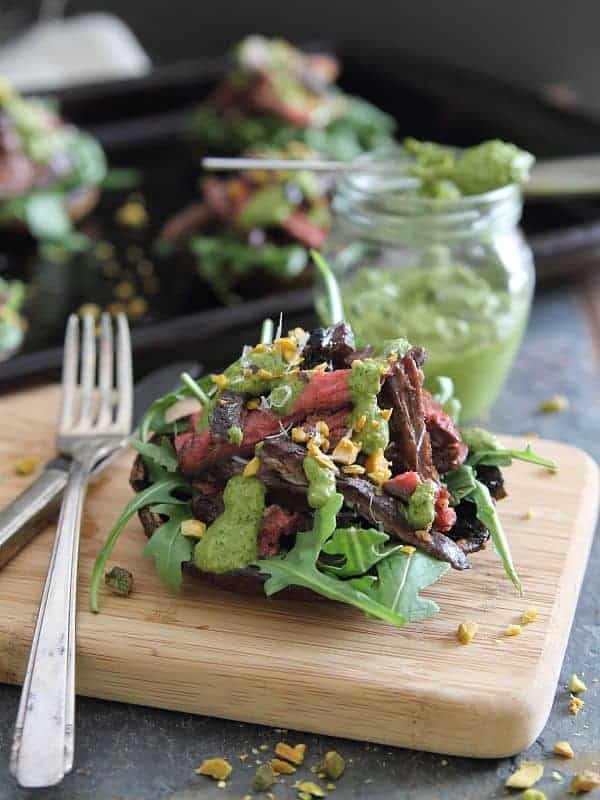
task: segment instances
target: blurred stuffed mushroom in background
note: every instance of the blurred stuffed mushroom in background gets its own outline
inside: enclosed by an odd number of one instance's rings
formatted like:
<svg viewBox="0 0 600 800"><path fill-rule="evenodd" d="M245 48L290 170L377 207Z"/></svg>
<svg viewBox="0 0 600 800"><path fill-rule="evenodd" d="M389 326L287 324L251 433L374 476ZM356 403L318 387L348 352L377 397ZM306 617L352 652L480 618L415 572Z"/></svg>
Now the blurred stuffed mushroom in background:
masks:
<svg viewBox="0 0 600 800"><path fill-rule="evenodd" d="M393 139L395 124L393 118L365 100L347 94L333 84L341 70L338 60L328 54L303 52L284 40L253 35L242 40L233 52L233 65L206 101L193 112L190 122L190 137L201 152L234 155L256 145L284 146L291 141L301 141L319 153L333 158L350 159L365 151L387 144Z"/></svg>
<svg viewBox="0 0 600 800"><path fill-rule="evenodd" d="M223 304L232 304L244 298L309 283L310 248L320 248L326 238L331 222L330 201L331 177L306 171L291 172L256 170L225 177L207 177L202 180L202 196L199 202L187 207L170 219L161 232L160 241L168 247L176 247L191 255L201 279L208 283ZM292 142L283 148L261 147L247 151L247 155L259 157L304 158L314 157L314 152L301 143Z"/></svg>
<svg viewBox="0 0 600 800"><path fill-rule="evenodd" d="M47 101L22 97L0 78L0 228L28 231L37 240L58 242L68 245L75 237L74 225L94 208L100 196L100 188L106 176L106 159L100 144L92 137L62 119Z"/></svg>

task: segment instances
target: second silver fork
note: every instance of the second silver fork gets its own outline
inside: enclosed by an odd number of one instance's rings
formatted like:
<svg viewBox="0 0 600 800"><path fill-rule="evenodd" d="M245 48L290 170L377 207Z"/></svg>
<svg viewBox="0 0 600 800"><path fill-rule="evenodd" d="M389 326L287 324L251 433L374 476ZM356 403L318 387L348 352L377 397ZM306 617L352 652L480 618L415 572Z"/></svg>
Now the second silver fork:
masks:
<svg viewBox="0 0 600 800"><path fill-rule="evenodd" d="M83 502L90 474L96 463L121 445L131 432L132 406L132 372L129 328L124 314L117 317L117 341L115 350L111 318L104 314L101 323L99 360L96 356L95 322L90 316L84 316L82 343L80 348L79 321L75 314L69 319L65 341L63 368L63 400L56 448L73 459L63 500L47 577L44 586L18 711L10 763L11 772L22 787L35 788L56 785L72 769L74 752L75 660L75 629L77 572L80 530ZM98 378L96 382L96 363L98 359Z"/></svg>

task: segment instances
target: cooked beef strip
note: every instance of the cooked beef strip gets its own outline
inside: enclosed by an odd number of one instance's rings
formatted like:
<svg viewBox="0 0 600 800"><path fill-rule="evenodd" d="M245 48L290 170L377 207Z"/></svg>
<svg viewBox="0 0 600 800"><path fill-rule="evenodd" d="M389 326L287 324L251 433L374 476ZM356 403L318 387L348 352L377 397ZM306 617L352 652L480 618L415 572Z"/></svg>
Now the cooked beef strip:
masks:
<svg viewBox="0 0 600 800"><path fill-rule="evenodd" d="M474 552L483 548L489 537L489 532L476 516L476 508L475 504L468 500L463 499L455 508L457 519L452 529L448 532L448 536L455 540L464 552Z"/></svg>
<svg viewBox="0 0 600 800"><path fill-rule="evenodd" d="M487 487L492 497L496 500L504 499L507 495L504 484L504 479L501 471L498 466L491 466L480 464L475 467L477 479Z"/></svg>
<svg viewBox="0 0 600 800"><path fill-rule="evenodd" d="M418 364L422 356L422 350L413 348L402 358L391 364L390 373L385 380L381 392L381 406L392 407L393 411L390 421L390 443L385 455L392 461L394 473L409 471L416 471L424 481L434 477L431 444L425 424L425 414L423 402L423 374Z"/></svg>
<svg viewBox="0 0 600 800"><path fill-rule="evenodd" d="M310 529L310 523L300 514L286 509L276 504L266 506L258 537L258 555L262 557L275 556L280 550L282 538L293 535L300 531Z"/></svg>
<svg viewBox="0 0 600 800"><path fill-rule="evenodd" d="M387 494L377 495L373 484L361 478L340 474L337 479L337 488L343 495L346 504L355 510L358 515L371 524L376 524L405 543L413 545L441 560L448 561L455 569L467 569L469 565L463 552L454 542L445 535L437 531L420 534L410 528L406 523L404 510L401 502ZM265 439L261 453L261 465L258 476L268 486L274 475L286 482L292 490L306 492L307 483L303 468L303 462L306 452L304 448L295 444L285 435Z"/></svg>
<svg viewBox="0 0 600 800"><path fill-rule="evenodd" d="M130 474L129 481L130 485L136 493L143 491L149 484L148 470L140 454L138 454L134 460Z"/></svg>
<svg viewBox="0 0 600 800"><path fill-rule="evenodd" d="M138 511L138 515L144 530L145 535L150 538L156 530L162 525L165 520L162 516L151 511L149 507L144 507Z"/></svg>
<svg viewBox="0 0 600 800"><path fill-rule="evenodd" d="M195 518L209 525L224 511L223 495L224 485L210 481L197 481L192 484L194 490L191 503L192 513Z"/></svg>
<svg viewBox="0 0 600 800"><path fill-rule="evenodd" d="M425 423L430 437L433 454L433 461L437 470L442 475L460 466L467 456L468 450L455 424L439 403L434 400L426 390L423 394L425 413Z"/></svg>
<svg viewBox="0 0 600 800"><path fill-rule="evenodd" d="M210 416L209 423L209 428L212 440L216 443L221 442L228 442L228 432L229 428L234 427L243 428L243 423L247 412L244 406L244 399L242 395L225 390L220 393Z"/></svg>
<svg viewBox="0 0 600 800"><path fill-rule="evenodd" d="M348 360L355 352L355 344L354 335L349 325L343 322L329 327L313 329L303 350L304 368L309 369L323 362L332 364L334 368L340 369L348 366Z"/></svg>

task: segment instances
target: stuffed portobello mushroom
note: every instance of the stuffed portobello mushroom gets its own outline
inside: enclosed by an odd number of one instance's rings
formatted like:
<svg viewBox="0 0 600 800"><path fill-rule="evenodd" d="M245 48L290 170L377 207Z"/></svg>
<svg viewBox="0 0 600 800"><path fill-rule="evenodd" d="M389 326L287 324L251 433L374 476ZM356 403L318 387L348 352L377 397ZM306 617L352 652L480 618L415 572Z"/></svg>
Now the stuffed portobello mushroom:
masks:
<svg viewBox="0 0 600 800"><path fill-rule="evenodd" d="M16 93L8 84L0 81L0 227L26 231L39 240L67 242L73 233L74 224L90 212L98 201L101 185L106 175L106 162L103 150L96 140L63 120L49 104L41 100L25 98Z"/></svg>
<svg viewBox="0 0 600 800"><path fill-rule="evenodd" d="M291 141L301 141L318 152L333 158L350 159L391 141L395 127L393 118L362 99L348 95L334 85L340 69L338 60L327 54L305 53L283 40L251 35L243 40L233 51L233 65L224 78L208 98L193 114L190 121L190 136L202 152L235 155L250 147L261 145L283 146Z"/></svg>
<svg viewBox="0 0 600 800"><path fill-rule="evenodd" d="M352 606L396 626L436 613L437 605L419 594L451 568L460 571L470 568L470 558L491 540L509 578L519 591L521 586L495 506L506 495L501 469L516 458L555 468L530 450L506 450L493 435L479 428L460 429L452 415L457 412L446 381L439 396L423 389L425 350L402 339L388 342L378 354L369 347L357 348L350 326L341 321L310 333L298 328L271 338L272 325L266 324L259 344L244 349L239 359L221 373L197 382L184 375L181 389L154 402L145 417L134 445L138 452L130 478L135 494L115 526L97 560L92 581L91 608L98 610L98 589L111 549L129 519L137 512L149 541L144 552L155 559L158 575L175 590L180 586L185 565L229 588L245 588L251 580L269 595L294 586Z"/></svg>

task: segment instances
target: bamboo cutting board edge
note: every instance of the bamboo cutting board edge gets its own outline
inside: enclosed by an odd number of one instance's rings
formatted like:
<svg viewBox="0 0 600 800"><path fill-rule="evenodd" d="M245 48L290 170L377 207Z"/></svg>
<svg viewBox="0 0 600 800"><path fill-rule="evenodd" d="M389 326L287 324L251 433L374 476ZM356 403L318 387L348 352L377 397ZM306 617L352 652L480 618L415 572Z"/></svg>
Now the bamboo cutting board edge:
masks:
<svg viewBox="0 0 600 800"><path fill-rule="evenodd" d="M548 577L540 576L536 562L522 568L525 585L531 587L532 574L540 584L529 594L540 602L541 619L513 640L501 639L502 630L531 600L516 600L489 553L473 557L471 575L450 575L426 593L443 606L439 617L398 631L329 602L292 603L281 598L243 597L216 589L194 579L187 580L182 597L173 597L159 584L151 563L141 557L144 536L135 522L111 563L132 564L138 591L126 600L104 594L102 613L95 617L86 610L91 558L127 493L125 482L131 456L127 454L91 492L84 521L78 624L78 692L86 695L453 754L486 757L509 756L527 747L539 734L549 714L591 542L598 500L598 469L590 457L570 446L545 441L538 444L544 454L553 453L563 467L562 479L530 465L518 465L507 471L512 498L499 505L506 525L516 540L516 556L530 549L530 541L520 533L519 521L526 509L520 494L527 487L543 495L537 522L522 523L548 542ZM0 574L0 680L17 684L22 677L52 536L49 529ZM43 419L34 425L28 412L34 400L39 410L40 390L19 395L18 419L27 419L39 455L50 454L57 389L48 389ZM482 632L471 646L463 647L455 639L456 623L470 617L479 618ZM6 461L23 435L26 425L16 423L9 442L0 443ZM24 482L11 479L0 485L0 502L6 502ZM576 495L563 484L576 473ZM495 676L503 680L487 680L496 669L509 670ZM9 400L0 399L3 413Z"/></svg>

